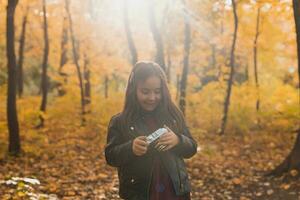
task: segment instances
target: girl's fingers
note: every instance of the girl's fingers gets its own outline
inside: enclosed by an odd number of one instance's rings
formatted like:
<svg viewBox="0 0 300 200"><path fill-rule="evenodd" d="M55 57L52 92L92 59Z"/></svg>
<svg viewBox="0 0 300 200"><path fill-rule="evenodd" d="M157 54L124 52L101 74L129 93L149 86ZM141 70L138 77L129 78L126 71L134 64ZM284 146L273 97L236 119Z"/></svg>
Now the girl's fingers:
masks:
<svg viewBox="0 0 300 200"><path fill-rule="evenodd" d="M147 142L138 140L136 143L137 145L142 146L147 146L149 144Z"/></svg>
<svg viewBox="0 0 300 200"><path fill-rule="evenodd" d="M142 146L137 145L135 146L136 150L144 152L148 149L146 148L148 147Z"/></svg>
<svg viewBox="0 0 300 200"><path fill-rule="evenodd" d="M171 138L173 137L168 137L164 138L160 138L159 141L160 142L167 142L173 139Z"/></svg>
<svg viewBox="0 0 300 200"><path fill-rule="evenodd" d="M171 144L171 142L158 142L155 146L156 150L157 149L161 148L161 146L170 146Z"/></svg>
<svg viewBox="0 0 300 200"><path fill-rule="evenodd" d="M159 151L164 151L165 148L166 150L167 145L160 145L158 148Z"/></svg>
<svg viewBox="0 0 300 200"><path fill-rule="evenodd" d="M139 137L136 141L136 144L142 146L147 146L148 144L146 141L140 138Z"/></svg>
<svg viewBox="0 0 300 200"><path fill-rule="evenodd" d="M170 133L171 131L171 129L166 125L164 125L164 129L165 127Z"/></svg>
<svg viewBox="0 0 300 200"><path fill-rule="evenodd" d="M172 146L171 145L167 145L163 150L162 148L162 151L166 151L172 148Z"/></svg>

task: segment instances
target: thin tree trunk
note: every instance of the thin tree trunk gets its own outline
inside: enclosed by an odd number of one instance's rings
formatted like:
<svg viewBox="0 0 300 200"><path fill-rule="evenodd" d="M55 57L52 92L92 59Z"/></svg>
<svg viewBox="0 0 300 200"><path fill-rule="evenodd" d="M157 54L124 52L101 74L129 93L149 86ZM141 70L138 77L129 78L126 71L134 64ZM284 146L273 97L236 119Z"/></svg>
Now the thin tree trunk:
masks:
<svg viewBox="0 0 300 200"><path fill-rule="evenodd" d="M298 170L299 173L300 171L300 129L298 129L297 132L297 137L293 148L290 153L283 162L272 171L268 174L273 175L282 175L283 173L291 170L294 169ZM300 5L299 0L293 0L293 6L295 23L296 35L297 46L298 66L298 80L299 90L300 88Z"/></svg>
<svg viewBox="0 0 300 200"><path fill-rule="evenodd" d="M61 82L59 83L58 92L59 96L62 96L66 94L66 90L64 86L64 84L67 84L68 79L68 74L65 72L63 72L63 68L64 66L68 61L68 57L67 55L68 51L67 47L69 39L68 30L68 20L67 16L64 16L63 20L63 24L61 38L61 47L60 62L58 70L59 75L63 78L63 83Z"/></svg>
<svg viewBox="0 0 300 200"><path fill-rule="evenodd" d="M40 114L39 116L40 120L40 124L36 127L43 127L44 125L46 110L47 103L48 87L48 82L47 67L48 63L49 47L48 28L47 18L46 1L47 0L43 0L43 19L44 39L44 52L42 66L42 70L41 79L42 77L41 83L42 95L42 99L40 107Z"/></svg>
<svg viewBox="0 0 300 200"><path fill-rule="evenodd" d="M108 97L108 80L109 82L108 77L106 74L104 82L104 95L107 100Z"/></svg>
<svg viewBox="0 0 300 200"><path fill-rule="evenodd" d="M23 69L24 51L26 35L26 27L27 23L28 11L29 7L27 7L25 14L23 17L22 26L22 28L19 43L20 41L19 51L19 55L17 75L18 79L17 77L18 84L17 86L18 90L18 94L20 98L22 97L23 93L24 84L23 83Z"/></svg>
<svg viewBox="0 0 300 200"><path fill-rule="evenodd" d="M248 61L246 65L245 72L246 79L248 82L249 78L249 66Z"/></svg>
<svg viewBox="0 0 300 200"><path fill-rule="evenodd" d="M68 20L66 16L63 19L63 25L61 39L61 53L60 58L59 73L63 78L64 76L64 81L66 84L67 80L67 74L63 72L62 73L63 66L67 63L68 59L67 54L68 34L68 25L67 20Z"/></svg>
<svg viewBox="0 0 300 200"><path fill-rule="evenodd" d="M259 111L260 104L260 100L259 83L258 77L257 62L257 48L258 44L257 43L260 32L259 34L260 13L260 7L258 7L257 13L256 28L256 32L254 40L253 48L254 54L254 70L255 82L257 95L256 106L256 110Z"/></svg>
<svg viewBox="0 0 300 200"><path fill-rule="evenodd" d="M84 54L84 70L83 68L84 72L84 89L85 99L85 103L86 105L90 104L91 100L91 92L90 75L89 64L89 60L86 54Z"/></svg>
<svg viewBox="0 0 300 200"><path fill-rule="evenodd" d="M212 69L215 69L216 67L216 45L215 44L211 44L212 55L211 58L211 65Z"/></svg>
<svg viewBox="0 0 300 200"><path fill-rule="evenodd" d="M185 29L184 51L183 68L182 75L181 79L180 90L179 107L184 115L185 115L186 105L186 93L187 83L187 79L189 68L189 59L190 49L191 37L190 22L187 15L184 15ZM184 0L183 3L185 3Z"/></svg>
<svg viewBox="0 0 300 200"><path fill-rule="evenodd" d="M236 41L237 37L238 23L238 19L236 9L236 5L235 0L232 0L233 11L234 17L234 32L232 45L231 52L230 65L231 69L230 72L230 76L228 80L227 89L227 93L225 98L224 107L224 111L221 124L220 134L223 135L225 132L225 130L227 122L227 117L230 104L230 100L232 85L234 73L234 64L235 66L234 60L235 54L234 56Z"/></svg>
<svg viewBox="0 0 300 200"><path fill-rule="evenodd" d="M164 46L161 35L157 27L154 11L154 5L153 0L149 0L149 19L150 27L156 46L156 51L157 49L155 60L161 67L166 73L166 69L164 57Z"/></svg>
<svg viewBox="0 0 300 200"><path fill-rule="evenodd" d="M70 6L69 0L66 0L66 10L68 15L69 21L69 28L71 36L72 46L73 58L76 66L78 78L79 79L79 83L81 99L81 107L82 121L82 125L86 124L85 123L85 116L84 118L85 110L84 95L84 91L82 78L82 74L80 68L80 66L78 60L78 54L76 46L76 40L73 29L72 17L71 15L69 6Z"/></svg>
<svg viewBox="0 0 300 200"><path fill-rule="evenodd" d="M138 59L137 51L135 46L134 42L130 28L130 23L128 17L128 1L126 0L124 0L124 6L123 10L124 18L124 23L125 31L128 43L129 49L131 53L131 60L132 66L134 66Z"/></svg>
<svg viewBox="0 0 300 200"><path fill-rule="evenodd" d="M9 137L9 145L8 150L10 154L16 155L20 153L21 147L19 133L19 126L17 114L16 95L16 80L17 72L14 42L15 31L14 28L14 23L15 9L18 3L18 0L8 0L7 9L7 22L6 26L7 30L6 34L7 42L6 40L7 56L8 77L7 100L7 118Z"/></svg>

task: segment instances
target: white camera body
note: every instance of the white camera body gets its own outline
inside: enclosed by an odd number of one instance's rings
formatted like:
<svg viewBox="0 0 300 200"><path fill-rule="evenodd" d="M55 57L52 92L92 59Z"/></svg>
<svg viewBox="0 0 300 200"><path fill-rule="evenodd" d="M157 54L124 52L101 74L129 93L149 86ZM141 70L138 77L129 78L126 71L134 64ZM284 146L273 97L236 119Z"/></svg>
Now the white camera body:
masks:
<svg viewBox="0 0 300 200"><path fill-rule="evenodd" d="M150 144L157 140L158 138L168 132L169 131L165 128L160 128L158 129L154 132L149 135L148 135L146 139L148 144Z"/></svg>

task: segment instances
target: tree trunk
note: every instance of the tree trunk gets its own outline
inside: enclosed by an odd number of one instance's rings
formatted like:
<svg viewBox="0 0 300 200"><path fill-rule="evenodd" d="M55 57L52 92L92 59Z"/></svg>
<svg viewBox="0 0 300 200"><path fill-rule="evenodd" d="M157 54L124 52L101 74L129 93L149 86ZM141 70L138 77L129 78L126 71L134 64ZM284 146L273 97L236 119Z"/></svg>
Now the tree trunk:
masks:
<svg viewBox="0 0 300 200"><path fill-rule="evenodd" d="M161 35L157 27L154 11L154 5L153 0L149 0L149 18L150 28L155 42L157 51L156 54L155 61L160 65L162 69L166 72L165 62L164 57L164 46Z"/></svg>
<svg viewBox="0 0 300 200"><path fill-rule="evenodd" d="M237 15L236 6L235 0L232 0L233 11L234 17L234 32L232 46L231 50L230 65L231 69L230 72L230 76L228 80L227 88L227 92L224 103L224 111L221 124L220 135L223 135L225 132L225 130L227 122L227 117L230 104L230 100L232 85L234 73L234 64L235 66L234 60L235 54L234 56L236 41L237 37L238 23L238 19Z"/></svg>
<svg viewBox="0 0 300 200"><path fill-rule="evenodd" d="M283 162L272 171L268 174L271 175L282 175L283 173L291 170L294 169L298 170L299 173L300 171L300 128L296 131L298 132L296 140L293 149ZM293 5L295 24L297 45L298 65L298 78L299 82L298 83L300 89L300 5L299 0L293 0Z"/></svg>
<svg viewBox="0 0 300 200"><path fill-rule="evenodd" d="M61 38L61 52L60 59L59 72L60 76L64 77L64 81L66 84L67 80L67 74L63 72L62 71L63 67L67 62L68 61L67 52L68 34L68 28L67 17L64 17L63 20L63 26Z"/></svg>
<svg viewBox="0 0 300 200"><path fill-rule="evenodd" d="M131 60L132 66L134 66L138 59L137 51L136 49L130 28L130 23L128 17L128 1L126 0L124 2L123 12L124 16L124 23L125 31L128 43L129 49L131 53Z"/></svg>
<svg viewBox="0 0 300 200"><path fill-rule="evenodd" d="M7 9L7 25L6 23L7 29L6 35L7 41L6 40L7 56L8 77L7 100L7 118L9 137L9 146L8 150L10 154L16 155L20 153L21 147L19 133L19 126L17 114L16 97L16 75L17 77L16 61L14 43L14 37L15 33L14 28L14 21L15 9L18 3L18 0L8 0Z"/></svg>
<svg viewBox="0 0 300 200"><path fill-rule="evenodd" d="M42 70L41 79L42 99L40 107L40 114L39 116L40 120L40 124L36 127L43 127L44 125L46 110L47 103L48 87L49 86L48 83L47 67L48 63L49 47L48 29L47 16L46 4L46 0L43 0L43 19L44 39L44 52L42 66Z"/></svg>
<svg viewBox="0 0 300 200"><path fill-rule="evenodd" d="M29 7L27 7L25 14L23 17L22 26L22 28L19 43L20 41L19 52L19 57L18 64L17 77L18 84L17 86L18 90L18 94L20 98L22 97L23 93L24 84L23 83L23 69L24 51L26 35L26 29L27 21L28 11Z"/></svg>
<svg viewBox="0 0 300 200"><path fill-rule="evenodd" d="M279 176L286 172L290 171L291 170L297 170L299 174L300 172L300 133L300 129L298 129L297 137L293 148L284 161L273 170L269 173L267 175Z"/></svg>
<svg viewBox="0 0 300 200"><path fill-rule="evenodd" d="M61 38L61 47L60 62L58 71L59 75L63 78L63 82L65 83L59 83L58 92L59 96L62 96L66 94L66 90L64 86L64 84L67 84L68 79L68 74L64 72L63 73L63 68L66 63L68 62L68 58L67 54L68 50L67 51L67 46L69 38L68 31L68 20L67 16L64 16L63 21L62 33ZM66 8L66 5L65 6Z"/></svg>
<svg viewBox="0 0 300 200"><path fill-rule="evenodd" d="M90 104L91 100L91 92L90 75L89 64L89 60L86 54L84 54L84 83L85 104L87 105Z"/></svg>
<svg viewBox="0 0 300 200"><path fill-rule="evenodd" d="M187 15L184 15L185 29L184 51L183 68L182 75L181 79L180 90L179 107L184 115L185 115L186 103L186 93L187 83L187 79L189 68L189 58L190 50L191 36L190 23L189 19ZM183 2L184 4L184 1Z"/></svg>
<svg viewBox="0 0 300 200"><path fill-rule="evenodd" d="M258 7L257 13L256 28L256 32L254 40L253 48L254 54L254 70L255 82L257 95L256 106L256 110L259 111L260 103L259 85L258 75L257 66L257 43L259 35L259 31L260 15L260 7Z"/></svg>
<svg viewBox="0 0 300 200"><path fill-rule="evenodd" d="M66 0L66 10L68 15L69 23L69 28L71 36L72 46L73 58L76 66L79 83L81 99L81 109L82 121L82 125L86 124L85 123L85 116L84 118L85 110L84 95L84 91L82 78L82 74L80 68L80 66L78 60L79 58L76 46L76 40L73 29L72 17L71 15L69 5L70 7L69 0Z"/></svg>
<svg viewBox="0 0 300 200"><path fill-rule="evenodd" d="M104 94L106 100L108 97L108 80L109 82L108 77L106 74L104 82Z"/></svg>
<svg viewBox="0 0 300 200"><path fill-rule="evenodd" d="M300 90L300 4L299 0L293 0L293 8L294 12L295 26L296 32L297 48L298 64L298 87Z"/></svg>

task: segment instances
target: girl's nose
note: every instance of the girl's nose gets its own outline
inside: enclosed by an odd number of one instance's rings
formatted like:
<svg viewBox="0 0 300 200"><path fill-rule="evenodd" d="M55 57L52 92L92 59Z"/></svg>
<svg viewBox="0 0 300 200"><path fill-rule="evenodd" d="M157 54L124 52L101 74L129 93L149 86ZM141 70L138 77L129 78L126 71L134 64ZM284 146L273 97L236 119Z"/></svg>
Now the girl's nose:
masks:
<svg viewBox="0 0 300 200"><path fill-rule="evenodd" d="M154 92L151 92L149 98L151 100L155 100L156 98L156 96Z"/></svg>

